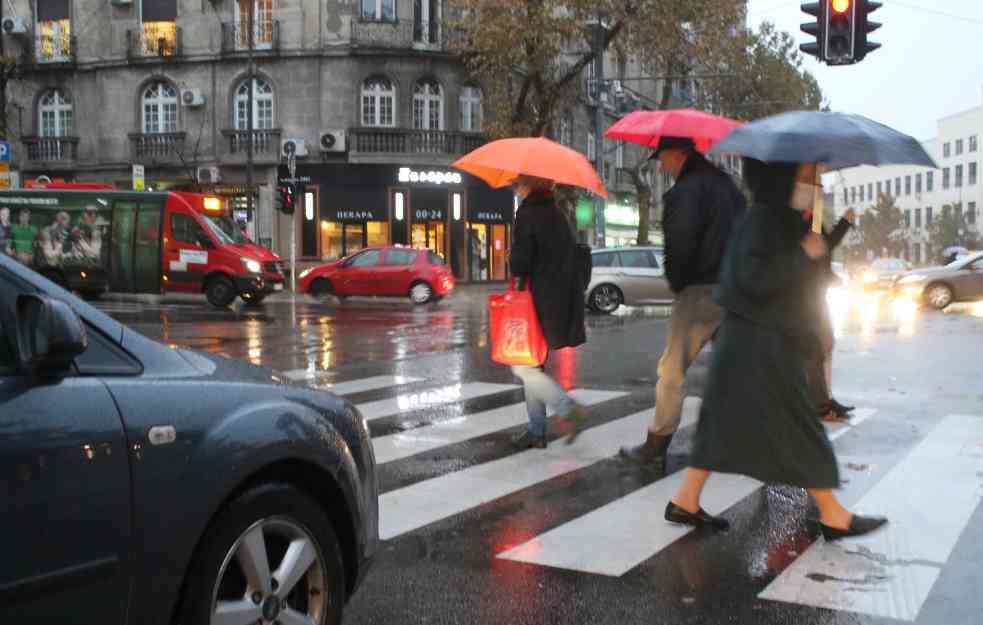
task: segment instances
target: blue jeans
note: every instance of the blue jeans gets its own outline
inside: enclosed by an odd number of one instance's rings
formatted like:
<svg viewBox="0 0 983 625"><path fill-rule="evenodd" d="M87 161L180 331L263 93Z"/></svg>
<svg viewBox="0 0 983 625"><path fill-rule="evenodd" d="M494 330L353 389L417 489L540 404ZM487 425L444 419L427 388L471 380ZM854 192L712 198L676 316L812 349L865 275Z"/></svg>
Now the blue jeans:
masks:
<svg viewBox="0 0 983 625"><path fill-rule="evenodd" d="M529 432L533 435L539 437L545 436L547 431L547 406L551 407L555 415L564 416L568 415L575 406L574 400L552 378L547 375L541 367L512 366L512 373L523 382L525 398L529 420Z"/></svg>

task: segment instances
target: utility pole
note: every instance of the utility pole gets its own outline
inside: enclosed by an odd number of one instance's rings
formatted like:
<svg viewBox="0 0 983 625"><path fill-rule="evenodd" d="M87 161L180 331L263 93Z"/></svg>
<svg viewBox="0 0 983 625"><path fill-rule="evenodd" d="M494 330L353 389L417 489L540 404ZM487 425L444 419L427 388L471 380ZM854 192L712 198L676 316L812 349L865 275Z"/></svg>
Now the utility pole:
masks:
<svg viewBox="0 0 983 625"><path fill-rule="evenodd" d="M247 119L246 127L247 137L247 152L246 175L247 197L247 216L259 226L259 219L255 209L254 200L254 138L253 129L255 72L254 61L254 0L247 0L248 10L247 28L248 32L248 68L247 72L248 88Z"/></svg>
<svg viewBox="0 0 983 625"><path fill-rule="evenodd" d="M605 29L601 15L598 14L594 34L595 76L594 87L595 111L595 164L599 179L604 179L603 143L604 139L603 117L604 115L601 97L604 87L604 49ZM605 199L598 195L595 198L595 215L596 247L604 247L606 242L605 229L605 217L604 213L606 206Z"/></svg>

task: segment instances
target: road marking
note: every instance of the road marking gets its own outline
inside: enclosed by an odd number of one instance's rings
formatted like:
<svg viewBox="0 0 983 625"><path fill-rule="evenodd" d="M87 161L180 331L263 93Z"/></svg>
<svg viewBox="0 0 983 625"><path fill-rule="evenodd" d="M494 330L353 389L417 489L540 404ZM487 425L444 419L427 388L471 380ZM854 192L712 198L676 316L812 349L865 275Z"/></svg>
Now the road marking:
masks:
<svg viewBox="0 0 983 625"><path fill-rule="evenodd" d="M414 383L422 381L422 378L393 375L383 375L335 383L317 383L318 379L329 374L324 371L312 371L304 369L283 372L287 378L294 381L306 381L313 382L317 388L329 391L339 395L347 395Z"/></svg>
<svg viewBox="0 0 983 625"><path fill-rule="evenodd" d="M641 443L654 416L651 408L584 431L575 444L568 446L561 442L555 442L546 450L533 449L490 462L447 474L383 494L380 498L380 538L387 540L540 483L593 465L616 454L621 446ZM699 400L686 402L681 427L694 423L698 412Z"/></svg>
<svg viewBox="0 0 983 625"><path fill-rule="evenodd" d="M482 412L440 421L431 425L406 432L375 438L373 442L377 464L381 465L445 446L454 444L528 423L528 415L524 402ZM582 405L591 406L628 395L628 392L619 392L579 389L570 392L571 396Z"/></svg>
<svg viewBox="0 0 983 625"><path fill-rule="evenodd" d="M855 410L849 422L842 422L836 423L824 422L830 441L834 441L853 429L877 413L877 409L863 408Z"/></svg>
<svg viewBox="0 0 983 625"><path fill-rule="evenodd" d="M497 556L499 558L609 576L620 577L687 534L694 530L690 527L667 523L662 518L664 507L682 483L686 471L680 471L540 535ZM716 473L707 483L702 498L702 508L719 513L728 509L756 491L761 485L759 481L743 476ZM831 424L834 431L830 438L837 438L876 413L874 409L860 409L850 424ZM699 410L699 400L687 411L693 421Z"/></svg>
<svg viewBox="0 0 983 625"><path fill-rule="evenodd" d="M968 522L983 498L980 477L983 473L983 416L948 416L928 436L861 499L856 511L885 516L891 521L886 528L870 536L833 544L817 541L758 596L764 599L908 621L915 620Z"/></svg>
<svg viewBox="0 0 983 625"><path fill-rule="evenodd" d="M360 404L356 406L365 418L370 421L402 413L445 405L523 388L517 385L472 382L463 384L458 383L411 393L401 394L391 398Z"/></svg>

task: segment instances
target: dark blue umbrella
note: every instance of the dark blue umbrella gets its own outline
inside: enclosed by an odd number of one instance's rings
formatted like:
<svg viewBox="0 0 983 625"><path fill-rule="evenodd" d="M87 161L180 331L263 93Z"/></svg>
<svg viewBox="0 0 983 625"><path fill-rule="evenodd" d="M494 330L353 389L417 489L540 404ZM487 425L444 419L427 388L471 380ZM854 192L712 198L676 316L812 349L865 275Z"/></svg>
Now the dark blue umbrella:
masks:
<svg viewBox="0 0 983 625"><path fill-rule="evenodd" d="M712 149L714 154L736 154L767 162L804 162L825 163L828 170L863 165L885 165L908 164L937 168L936 164L916 139L864 117L850 114L812 111L794 111L755 121L734 130Z"/></svg>

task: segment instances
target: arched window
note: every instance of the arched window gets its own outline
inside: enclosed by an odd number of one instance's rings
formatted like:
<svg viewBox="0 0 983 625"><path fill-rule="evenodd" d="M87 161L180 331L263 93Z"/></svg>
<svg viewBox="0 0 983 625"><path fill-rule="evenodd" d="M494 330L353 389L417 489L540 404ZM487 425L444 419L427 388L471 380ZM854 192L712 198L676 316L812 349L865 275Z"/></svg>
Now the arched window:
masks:
<svg viewBox="0 0 983 625"><path fill-rule="evenodd" d="M421 80L414 86L413 105L413 125L414 129L433 130L440 130L444 129L443 118L443 99L441 86L434 80Z"/></svg>
<svg viewBox="0 0 983 625"><path fill-rule="evenodd" d="M148 86L142 95L143 113L143 129L145 134L173 133L177 131L178 94L174 86L165 82L155 82Z"/></svg>
<svg viewBox="0 0 983 625"><path fill-rule="evenodd" d="M365 81L362 86L362 126L376 126L391 127L395 125L395 89L391 81L383 77L374 77Z"/></svg>
<svg viewBox="0 0 983 625"><path fill-rule="evenodd" d="M59 90L55 89L45 92L39 100L38 109L40 136L45 137L68 137L73 135L73 108L71 98Z"/></svg>
<svg viewBox="0 0 983 625"><path fill-rule="evenodd" d="M480 132L482 129L483 122L482 99L482 92L480 88L471 86L464 86L461 91L460 99L461 121L460 127L461 131Z"/></svg>
<svg viewBox="0 0 983 625"><path fill-rule="evenodd" d="M267 130L274 128L274 91L271 85L265 80L257 78L253 80L253 122L252 129L257 130ZM249 84L248 80L243 80L236 90L234 101L235 113L235 126L237 130L248 130L248 122Z"/></svg>

